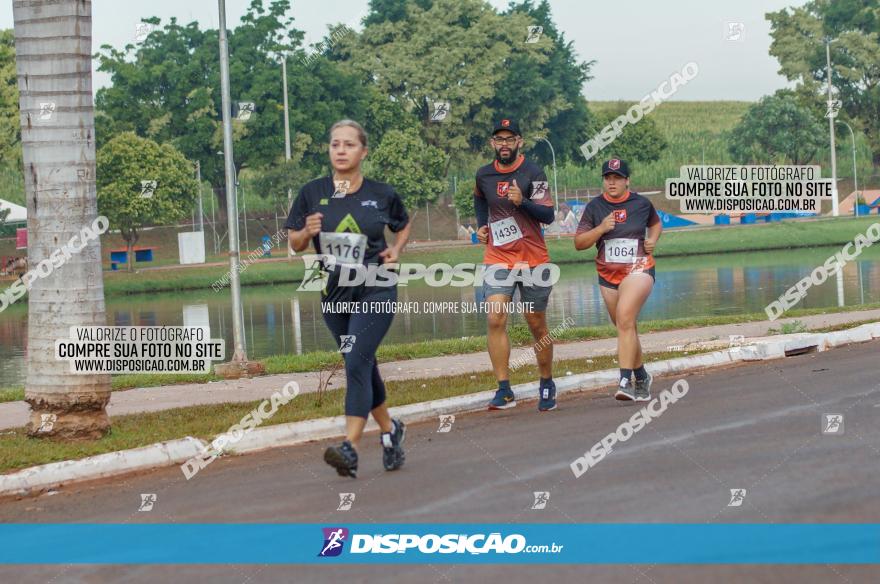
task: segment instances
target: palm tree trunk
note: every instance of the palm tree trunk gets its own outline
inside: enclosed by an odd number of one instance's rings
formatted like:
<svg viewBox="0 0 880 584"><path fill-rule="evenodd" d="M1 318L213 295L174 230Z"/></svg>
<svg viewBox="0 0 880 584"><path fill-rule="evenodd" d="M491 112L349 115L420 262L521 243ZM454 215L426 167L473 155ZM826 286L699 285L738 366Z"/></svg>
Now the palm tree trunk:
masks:
<svg viewBox="0 0 880 584"><path fill-rule="evenodd" d="M96 217L94 117L91 68L91 2L87 0L13 0L17 71L20 99L23 160L28 216L28 264L34 268L85 226L91 226ZM109 420L105 408L110 396L110 375L77 375L70 373L68 361L55 360L54 341L68 337L71 326L98 326L106 324L100 240L92 239L83 250L46 276L34 280L28 296L28 367L25 399L31 406L29 434L65 438L97 438L109 431Z"/></svg>

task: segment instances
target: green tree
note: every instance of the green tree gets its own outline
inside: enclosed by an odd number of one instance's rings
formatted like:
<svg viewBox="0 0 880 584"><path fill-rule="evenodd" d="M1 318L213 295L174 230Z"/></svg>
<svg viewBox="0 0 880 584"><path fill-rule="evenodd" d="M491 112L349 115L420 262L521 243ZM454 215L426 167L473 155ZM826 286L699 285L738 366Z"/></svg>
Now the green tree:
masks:
<svg viewBox="0 0 880 584"><path fill-rule="evenodd" d="M21 149L19 111L19 94L18 90L15 59L14 35L12 30L0 30L0 163L11 168L21 168Z"/></svg>
<svg viewBox="0 0 880 584"><path fill-rule="evenodd" d="M413 3L424 9L428 9L434 0L370 0L369 5L369 13L363 20L364 27L386 21L395 22L405 19L407 15L406 8L408 4Z"/></svg>
<svg viewBox="0 0 880 584"><path fill-rule="evenodd" d="M122 132L102 146L97 153L98 176L97 180L99 212L107 217L113 227L119 230L127 245L127 264L130 271L133 263L132 250L139 237L139 232L145 225L170 223L181 219L189 214L198 192L198 184L194 175L194 165L170 144L158 144L153 140L142 138L131 132Z"/></svg>
<svg viewBox="0 0 880 584"><path fill-rule="evenodd" d="M454 194L453 199L453 203L458 211L461 218L471 217L475 217L474 194L473 183L469 184L471 188L466 188L466 183L460 186Z"/></svg>
<svg viewBox="0 0 880 584"><path fill-rule="evenodd" d="M590 79L589 70L593 63L579 63L571 42L566 41L553 22L548 1L542 0L536 5L530 0L525 0L511 6L501 16L504 27L510 29L508 36L500 39L510 50L497 61L500 74L486 96L488 109L494 118L502 115L520 119L531 155L540 164L549 164L552 158L548 147L536 143L535 138L547 138L554 144L558 162L580 157L579 147L584 139L591 115L581 92L583 84ZM363 21L368 28L385 23L399 23L407 19L408 10L418 10L440 18L450 28L470 29L470 34L482 34L483 26L466 10L443 17L446 4L435 5L434 0L371 0L368 16ZM499 39L471 38L461 47L459 36L450 36L447 32L435 34L436 54L428 54L417 66L443 70L442 64L431 62L436 58L444 59L439 53L451 51L451 56L479 54ZM473 166L477 158L485 156L489 122L479 126L471 136L469 152L461 151L454 163L458 166ZM526 26L542 26L543 30L536 43L526 43L527 33ZM454 85L460 77L459 67L445 67L452 70L453 76L446 79L447 85ZM420 114L423 101L417 100L412 110ZM399 35L385 39L400 43ZM388 53L380 53L384 62ZM485 5L485 10L494 11L490 6ZM434 27L438 24L425 23Z"/></svg>
<svg viewBox="0 0 880 584"><path fill-rule="evenodd" d="M381 94L387 95L418 120L423 141L448 153L445 174L452 163L464 165L472 163L475 154L483 151L493 121L498 115L491 102L499 91L511 91L502 84L508 77L507 67L518 55L529 54L531 59L540 64L547 63L550 42L531 44L524 43L527 27L534 21L523 13L499 14L485 0L435 0L430 3L410 2L405 5L407 18L385 20L366 26L361 34L351 34L340 41L337 48L345 63L375 85ZM533 118L521 120L524 132L530 135L538 134L556 105L552 103L539 105ZM432 120L439 102L450 103L449 112L442 121Z"/></svg>
<svg viewBox="0 0 880 584"><path fill-rule="evenodd" d="M428 202L436 201L438 197L446 189L446 183L443 179L446 163L446 156L440 149L426 144L415 129L402 130L392 130L386 133L378 147L367 158L368 165L365 169L373 178L391 184L402 198L407 208L417 208Z"/></svg>
<svg viewBox="0 0 880 584"><path fill-rule="evenodd" d="M770 96L765 96L757 104L751 105L736 127L730 132L728 140L730 155L740 164L765 164L769 163L802 165L813 161L818 150L826 142L823 126L811 110L801 105L792 91L781 90Z"/></svg>
<svg viewBox="0 0 880 584"><path fill-rule="evenodd" d="M263 0L253 0L239 26L229 32L232 102L254 101L256 112L246 121L234 121L236 165L259 172L283 161L284 146L282 81L278 54L287 54L290 119L294 142L309 138L300 163L304 173L314 176L326 168L326 133L334 121L348 117L365 121L376 108L370 102L379 98L374 89L365 87L360 76L344 71L324 54L316 58L309 58L301 45L303 33L292 26L289 0L274 0L265 7ZM161 143L169 142L191 160L201 161L203 177L212 183L219 198L224 184L223 158L217 154L222 145L220 78L217 52L218 30L201 30L196 22L183 26L173 19L136 46L129 45L119 50L104 46L98 56L100 70L111 74L112 86L100 90L95 98L102 115L98 120L98 141L105 140L122 131L132 131ZM336 44L330 42L324 53L332 53ZM144 20L160 26L158 17Z"/></svg>
<svg viewBox="0 0 880 584"><path fill-rule="evenodd" d="M654 120L647 115L635 124L627 124L613 142L604 148L599 155L593 157L588 163L593 166L601 166L602 162L612 157L617 157L632 162L652 162L658 160L663 151L668 147L668 143ZM626 113L629 106L625 102L620 102L615 106L592 118L588 138L597 134L617 117Z"/></svg>
<svg viewBox="0 0 880 584"><path fill-rule="evenodd" d="M276 164L265 168L257 172L253 180L253 191L265 198L276 202L276 212L288 213L292 200L302 185L315 177L301 162L303 155L311 140L309 136L302 134L297 134L297 140L291 144L291 159L287 161L281 160Z"/></svg>
<svg viewBox="0 0 880 584"><path fill-rule="evenodd" d="M785 9L765 15L771 24L771 43L770 54L779 60L781 73L789 80L798 82L798 93L812 104L817 104L823 111L827 84L825 38L837 39L830 45L833 63L832 84L842 102L842 112L854 120L863 131L873 152L873 162L875 166L880 164L880 47L880 0L843 0L832 2L813 0L800 7Z"/></svg>
<svg viewBox="0 0 880 584"><path fill-rule="evenodd" d="M11 211L11 209L6 208L8 209L0 209L0 229L2 229L5 224L7 218Z"/></svg>
<svg viewBox="0 0 880 584"><path fill-rule="evenodd" d="M505 14L522 14L528 16L532 25L542 26L542 33L536 45L547 60L534 59L532 51L515 54L506 66L507 76L501 83L490 105L495 111L522 120L529 120L530 127L537 128L534 136L526 135L528 142L532 142L531 156L541 164L548 165L552 160L551 153L546 144L539 144L532 138L545 137L553 144L559 165L570 160L582 161L580 145L586 140L591 121L591 115L582 93L582 87L591 77L589 72L595 61L579 62L571 41L566 41L562 32L558 30L552 18L550 6L547 0L542 0L535 6L531 0L525 0L517 4L513 4ZM523 28L519 42L524 43L528 35Z"/></svg>

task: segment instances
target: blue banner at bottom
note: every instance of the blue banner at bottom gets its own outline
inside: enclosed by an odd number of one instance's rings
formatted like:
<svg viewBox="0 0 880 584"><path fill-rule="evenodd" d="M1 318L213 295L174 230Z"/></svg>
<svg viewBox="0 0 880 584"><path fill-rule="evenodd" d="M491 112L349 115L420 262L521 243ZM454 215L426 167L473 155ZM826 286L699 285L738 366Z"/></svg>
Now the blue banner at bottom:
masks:
<svg viewBox="0 0 880 584"><path fill-rule="evenodd" d="M0 564L309 564L365 563L597 564L880 564L880 524L342 524L0 524Z"/></svg>

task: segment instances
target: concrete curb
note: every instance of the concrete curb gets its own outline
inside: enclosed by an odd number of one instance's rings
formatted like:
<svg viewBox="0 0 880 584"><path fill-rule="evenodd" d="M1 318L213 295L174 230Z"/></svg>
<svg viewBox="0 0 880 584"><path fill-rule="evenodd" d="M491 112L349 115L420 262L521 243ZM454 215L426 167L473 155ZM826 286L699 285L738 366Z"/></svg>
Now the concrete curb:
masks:
<svg viewBox="0 0 880 584"><path fill-rule="evenodd" d="M0 496L23 495L70 483L107 477L182 463L204 451L208 446L204 441L188 437L130 450L109 453L78 460L46 464L0 476ZM646 368L655 376L701 370L737 362L776 359L813 350L821 351L851 343L864 342L880 338L880 323L871 323L847 330L828 333L801 333L756 340L743 346L648 364ZM345 428L345 416L337 416L254 429L226 448L225 452L241 454L342 436ZM391 414L411 422L425 421L446 414L462 413L484 409L495 392L487 391L391 408ZM592 390L614 384L618 375L617 368L566 376L555 379L558 393ZM519 399L534 399L538 397L538 382L513 386ZM371 419L366 426L367 431L378 430L376 423Z"/></svg>
<svg viewBox="0 0 880 584"><path fill-rule="evenodd" d="M203 441L190 437L159 443L139 448L107 453L78 460L57 462L29 468L6 475L0 475L0 496L15 495L24 495L65 484L114 476L131 472L155 468L183 462L201 452L205 445Z"/></svg>

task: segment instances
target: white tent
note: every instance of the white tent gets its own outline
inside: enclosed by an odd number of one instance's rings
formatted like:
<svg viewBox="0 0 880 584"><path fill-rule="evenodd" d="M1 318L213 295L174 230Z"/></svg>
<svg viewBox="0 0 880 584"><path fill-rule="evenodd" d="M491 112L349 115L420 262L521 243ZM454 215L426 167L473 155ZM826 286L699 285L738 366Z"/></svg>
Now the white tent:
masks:
<svg viewBox="0 0 880 584"><path fill-rule="evenodd" d="M6 223L10 223L27 222L27 210L25 207L0 199L0 210L12 209L6 219Z"/></svg>

